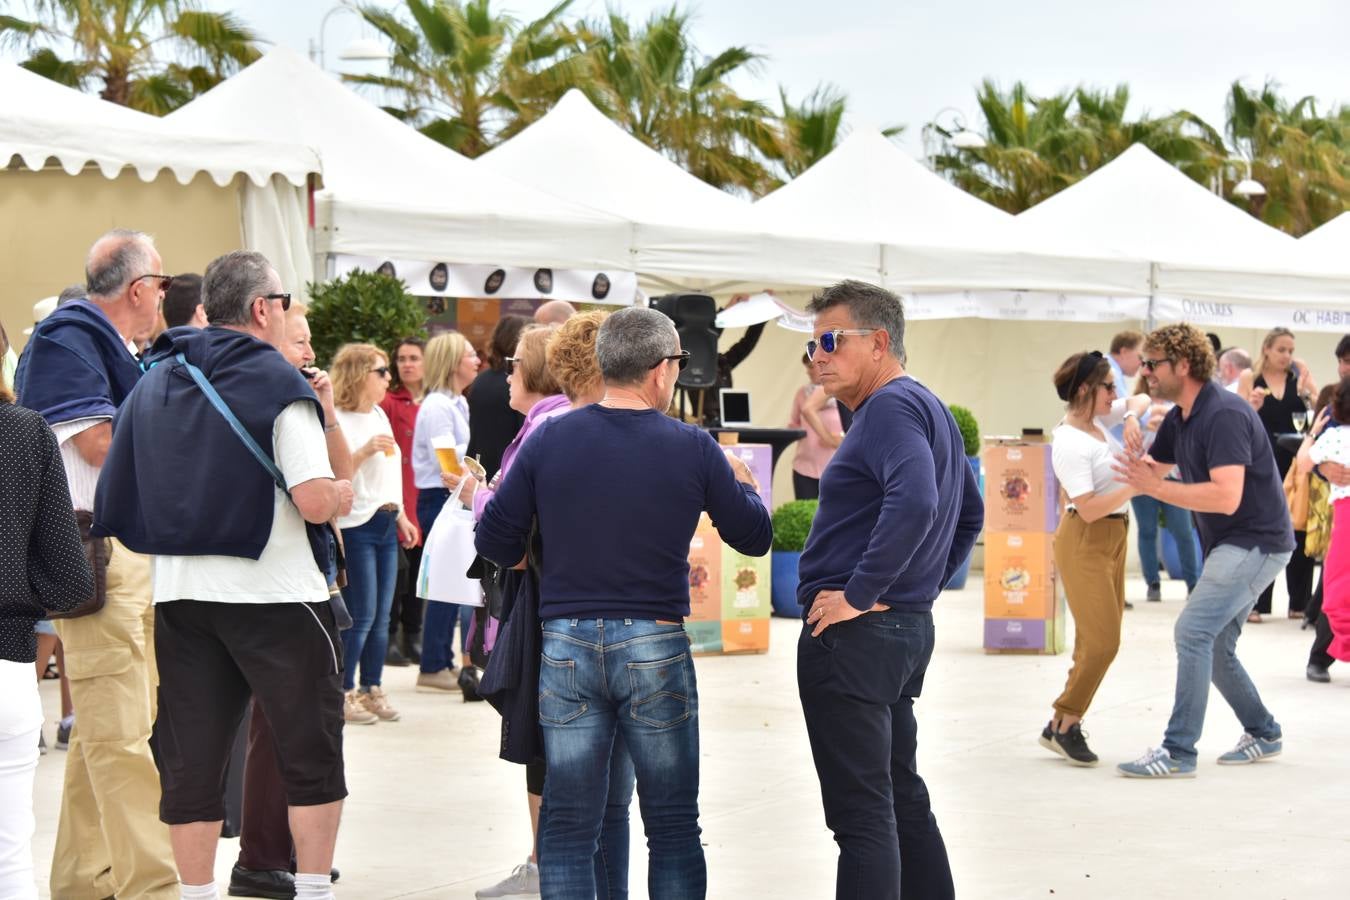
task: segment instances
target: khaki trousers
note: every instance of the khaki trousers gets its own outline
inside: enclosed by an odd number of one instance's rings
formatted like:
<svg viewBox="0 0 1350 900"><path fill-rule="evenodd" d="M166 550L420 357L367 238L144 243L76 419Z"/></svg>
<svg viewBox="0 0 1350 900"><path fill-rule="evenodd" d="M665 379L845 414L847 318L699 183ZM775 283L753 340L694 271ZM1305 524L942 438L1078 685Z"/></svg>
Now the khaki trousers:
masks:
<svg viewBox="0 0 1350 900"><path fill-rule="evenodd" d="M159 821L160 782L148 742L156 709L156 676L149 558L133 553L114 539L107 574L106 607L91 616L57 621L77 719L67 757L61 810L50 881L51 896L63 900L98 900L114 895L120 900L143 898L174 900L180 895L167 826Z"/></svg>
<svg viewBox="0 0 1350 900"><path fill-rule="evenodd" d="M1128 522L1123 518L1103 518L1089 524L1070 509L1062 518L1054 538L1054 557L1057 570L1065 588L1067 603L1075 624L1073 660L1064 691L1052 705L1058 714L1085 716L1092 700L1119 648L1125 598L1124 590Z"/></svg>

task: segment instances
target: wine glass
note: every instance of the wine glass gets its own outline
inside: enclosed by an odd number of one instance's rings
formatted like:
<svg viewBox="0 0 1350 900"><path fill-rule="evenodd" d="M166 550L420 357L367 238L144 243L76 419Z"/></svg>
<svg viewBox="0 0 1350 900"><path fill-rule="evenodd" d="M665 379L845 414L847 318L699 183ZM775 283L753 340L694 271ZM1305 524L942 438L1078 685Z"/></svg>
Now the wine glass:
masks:
<svg viewBox="0 0 1350 900"><path fill-rule="evenodd" d="M1310 412L1306 411L1299 411L1292 414L1292 421L1295 431L1300 434L1304 433L1309 423Z"/></svg>

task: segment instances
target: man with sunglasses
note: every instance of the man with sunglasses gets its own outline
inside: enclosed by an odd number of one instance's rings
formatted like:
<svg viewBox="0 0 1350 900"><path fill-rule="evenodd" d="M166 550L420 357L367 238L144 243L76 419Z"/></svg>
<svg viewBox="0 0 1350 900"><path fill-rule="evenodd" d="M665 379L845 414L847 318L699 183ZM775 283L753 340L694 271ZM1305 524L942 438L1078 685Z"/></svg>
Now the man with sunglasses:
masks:
<svg viewBox="0 0 1350 900"><path fill-rule="evenodd" d="M837 898L946 900L955 894L946 848L930 807L928 789L916 769L917 725L913 712L935 644L932 605L970 551L983 524L983 504L955 422L943 402L905 371L904 318L900 300L884 288L847 280L818 294L807 308L815 314L814 337L806 346L823 390L854 411L853 425L820 479L820 505L800 562L798 596L806 615L798 647L799 690L827 820L839 846Z"/></svg>
<svg viewBox="0 0 1350 900"><path fill-rule="evenodd" d="M80 715L69 746L50 886L53 897L141 897L161 900L178 896L168 831L156 818L161 786L149 748L156 682L149 560L114 539L107 565L103 607L91 614L55 622L63 644L73 702ZM57 435L75 510L85 522L96 512L95 492L111 438L113 417L143 375L134 341L154 330L167 277L151 237L139 232L117 229L102 236L92 245L85 264L87 296L62 305L37 325L17 368L16 385L20 403L41 414Z"/></svg>
<svg viewBox="0 0 1350 900"><path fill-rule="evenodd" d="M1166 416L1147 456L1139 445L1117 458L1118 479L1143 494L1194 512L1205 556L1200 578L1175 626L1177 677L1174 706L1161 746L1117 767L1122 776L1141 778L1195 777L1198 742L1202 731L1211 681L1243 724L1244 732L1235 748L1217 759L1220 765L1247 764L1280 754L1283 734L1236 655L1236 644L1247 616L1261 594L1290 560L1295 541L1280 478L1265 427L1249 403L1214 383L1215 359L1205 334L1186 323L1157 328L1146 340L1142 365L1153 397L1176 403ZM1165 478L1175 466L1180 471L1180 482Z"/></svg>
<svg viewBox="0 0 1350 900"><path fill-rule="evenodd" d="M180 328L164 332L146 357L147 373L119 411L97 499L94 533L115 535L133 549L154 557L153 588L160 702L153 737L163 790L158 815L170 828L183 898L215 899L214 858L224 813L220 787L234 735L251 696L268 720L285 791L297 861L295 896L315 900L331 898L330 869L345 786L342 753L341 645L328 591L329 544L314 528L350 510L351 482L334 478L324 434L338 423L327 421L310 382L281 354L290 299L269 262L257 252L237 251L214 260L203 274L203 298L209 324L205 330Z"/></svg>

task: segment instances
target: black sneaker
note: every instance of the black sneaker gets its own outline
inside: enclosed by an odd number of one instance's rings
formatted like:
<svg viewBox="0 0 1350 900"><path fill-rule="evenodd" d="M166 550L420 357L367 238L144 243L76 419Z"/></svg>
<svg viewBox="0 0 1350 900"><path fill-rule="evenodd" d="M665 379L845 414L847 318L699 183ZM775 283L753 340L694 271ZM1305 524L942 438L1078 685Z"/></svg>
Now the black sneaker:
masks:
<svg viewBox="0 0 1350 900"><path fill-rule="evenodd" d="M1092 767L1098 764L1098 756L1089 749L1086 741L1086 737L1081 729L1081 723L1076 723L1068 728L1068 732L1056 733L1052 736L1055 743L1064 757L1073 765Z"/></svg>
<svg viewBox="0 0 1350 900"><path fill-rule="evenodd" d="M1147 589L1146 598L1147 602L1161 602L1162 598L1160 588L1160 583L1154 583L1148 584Z"/></svg>
<svg viewBox="0 0 1350 900"><path fill-rule="evenodd" d="M1320 683L1329 683L1331 680L1328 667L1318 665L1314 663L1308 663L1306 670L1306 676L1309 681Z"/></svg>
<svg viewBox="0 0 1350 900"><path fill-rule="evenodd" d="M1053 736L1052 723L1047 723L1040 735L1038 742L1041 746L1052 752L1062 756L1062 752L1057 746L1054 741Z"/></svg>

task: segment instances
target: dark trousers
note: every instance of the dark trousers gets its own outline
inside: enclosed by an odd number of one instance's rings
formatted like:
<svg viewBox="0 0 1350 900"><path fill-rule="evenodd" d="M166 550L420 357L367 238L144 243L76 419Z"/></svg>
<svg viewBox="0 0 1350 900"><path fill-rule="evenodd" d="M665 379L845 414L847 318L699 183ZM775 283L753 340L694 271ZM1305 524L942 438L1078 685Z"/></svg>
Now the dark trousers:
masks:
<svg viewBox="0 0 1350 900"><path fill-rule="evenodd" d="M1318 584L1306 611L1307 621L1312 622L1315 629L1315 639L1310 652L1309 663L1326 669L1336 660L1327 652L1334 635L1328 620L1322 613L1323 593L1323 579L1319 575Z"/></svg>
<svg viewBox="0 0 1350 900"><path fill-rule="evenodd" d="M405 634L411 637L419 634L422 630L423 610L423 601L416 596L416 586L422 558L422 546L411 548L400 548L399 568L390 612L389 631L391 638L396 634L401 625Z"/></svg>
<svg viewBox="0 0 1350 900"><path fill-rule="evenodd" d="M1313 591L1313 581L1316 562L1305 554L1306 531L1294 531L1295 549L1285 572L1286 585L1289 596L1289 610L1295 612L1305 612ZM1273 583L1259 597L1254 611L1269 615L1272 611Z"/></svg>
<svg viewBox="0 0 1350 900"><path fill-rule="evenodd" d="M287 871L291 869L293 847L288 818L288 806L270 726L260 707L255 701L251 705L246 763L244 769L244 798L238 865L248 869L262 871L270 870Z"/></svg>
<svg viewBox="0 0 1350 900"><path fill-rule="evenodd" d="M912 702L919 695L935 643L932 614L893 610L868 614L830 627L818 638L811 637L812 626L804 626L798 645L799 690L822 796L825 817L839 847L836 900L947 900L955 895L947 851L931 808L928 791L916 768L917 727Z"/></svg>
<svg viewBox="0 0 1350 900"><path fill-rule="evenodd" d="M820 479L811 477L794 471L792 476L795 500L819 500Z"/></svg>

